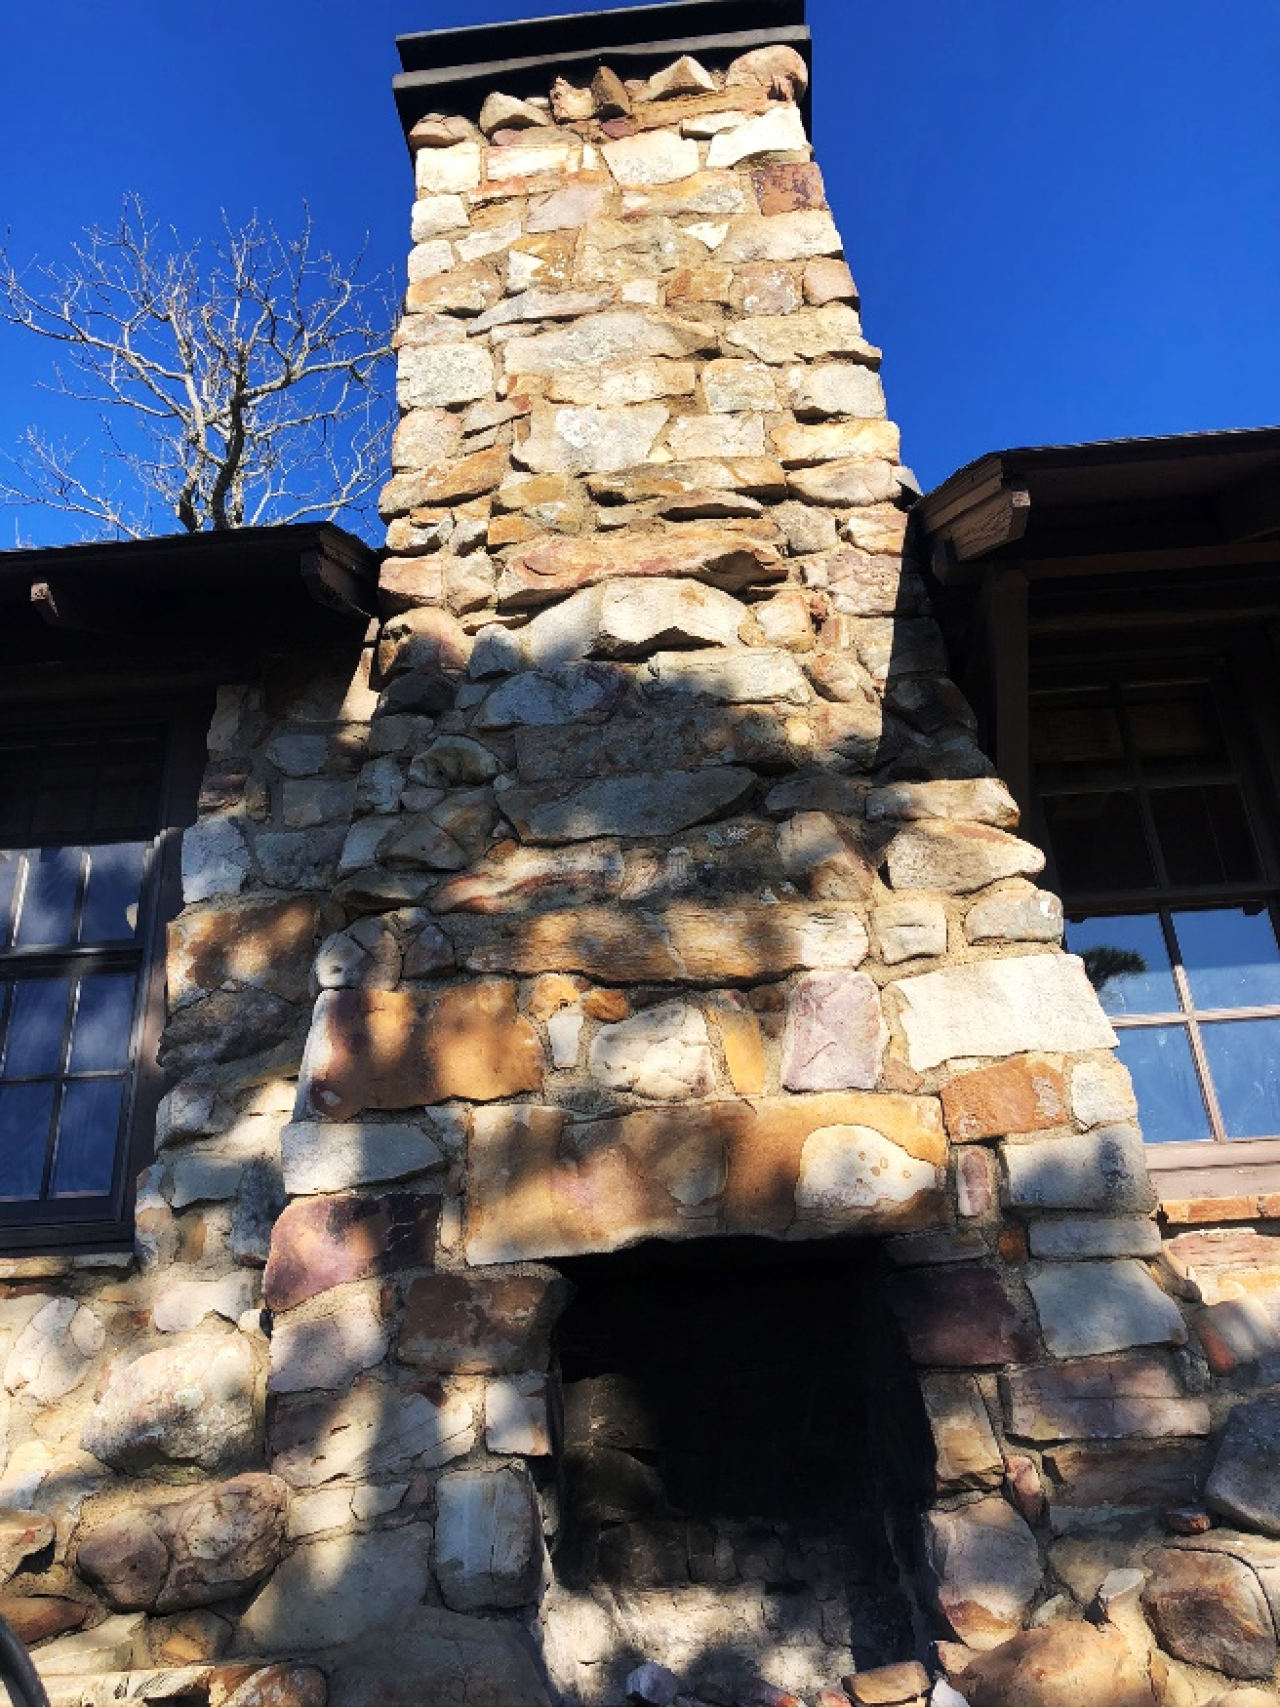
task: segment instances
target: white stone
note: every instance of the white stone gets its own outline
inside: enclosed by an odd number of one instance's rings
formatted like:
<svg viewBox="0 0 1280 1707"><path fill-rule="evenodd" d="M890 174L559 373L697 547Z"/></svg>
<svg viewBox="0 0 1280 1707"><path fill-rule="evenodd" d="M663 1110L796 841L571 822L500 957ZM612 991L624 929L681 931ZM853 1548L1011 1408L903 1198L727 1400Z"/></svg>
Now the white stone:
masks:
<svg viewBox="0 0 1280 1707"><path fill-rule="evenodd" d="M476 230L466 237L456 241L455 245L460 261L466 264L483 259L507 249L524 234L522 224L518 217L498 225Z"/></svg>
<svg viewBox="0 0 1280 1707"><path fill-rule="evenodd" d="M714 1088L714 1072L705 1019L700 1009L677 1000L657 1005L616 1024L602 1027L592 1042L587 1062L590 1073L602 1084L660 1100L676 1100L709 1095Z"/></svg>
<svg viewBox="0 0 1280 1707"><path fill-rule="evenodd" d="M1157 1201L1147 1174L1145 1155L1140 1132L1133 1125L1117 1124L1084 1134L1002 1144L1001 1151L1004 1196L1011 1208L1040 1210L1096 1210L1113 1213L1148 1212Z"/></svg>
<svg viewBox="0 0 1280 1707"><path fill-rule="evenodd" d="M924 1514L925 1552L934 1577L939 1606L958 1639L979 1650L988 1650L1015 1635L1043 1577L1035 1538L1022 1518L1000 1497L990 1497L951 1511L935 1510Z"/></svg>
<svg viewBox="0 0 1280 1707"><path fill-rule="evenodd" d="M411 284L429 278L438 276L448 271L453 265L453 253L451 245L445 240L433 239L428 241L416 243L409 253L407 267L407 277Z"/></svg>
<svg viewBox="0 0 1280 1707"><path fill-rule="evenodd" d="M456 1610L470 1612L489 1608L521 1606L533 1600L541 1567L541 1530L531 1483L525 1470L512 1466L496 1472L464 1471L445 1474L437 1485L438 1502L435 1541L435 1568L445 1603Z"/></svg>
<svg viewBox="0 0 1280 1707"><path fill-rule="evenodd" d="M1189 1333L1176 1303L1163 1292L1138 1260L1069 1263L1026 1272L1046 1345L1053 1356L1063 1358L1092 1356L1146 1344L1185 1345Z"/></svg>
<svg viewBox="0 0 1280 1707"><path fill-rule="evenodd" d="M1017 806L1005 785L997 778L984 779L895 783L870 790L865 809L868 820L918 821L927 820L967 821L1007 829L1016 827L1019 817Z"/></svg>
<svg viewBox="0 0 1280 1707"><path fill-rule="evenodd" d="M742 413L720 413L706 416L686 416L675 421L668 436L668 450L679 460L703 458L763 456L766 448L763 421L759 415Z"/></svg>
<svg viewBox="0 0 1280 1707"><path fill-rule="evenodd" d="M570 1006L559 1010L548 1018L546 1023L552 1051L553 1066L560 1071L575 1068L578 1063L581 1035L585 1020L582 1011Z"/></svg>
<svg viewBox="0 0 1280 1707"><path fill-rule="evenodd" d="M162 1283L153 1311L153 1325L159 1333L184 1332L196 1327L208 1316L213 1314L235 1323L255 1303L258 1292L258 1275L241 1271L212 1281L193 1280Z"/></svg>
<svg viewBox="0 0 1280 1707"><path fill-rule="evenodd" d="M287 1535L289 1540L298 1540L327 1531L348 1527L352 1517L352 1490L345 1485L300 1495L294 1495L289 1502L287 1522Z"/></svg>
<svg viewBox="0 0 1280 1707"><path fill-rule="evenodd" d="M725 359L706 363L701 376L702 389L709 409L715 414L752 410L771 412L778 409L777 392L772 372L765 364L733 359Z"/></svg>
<svg viewBox="0 0 1280 1707"><path fill-rule="evenodd" d="M503 129L513 130L540 129L548 124L548 114L523 99L492 90L486 97L478 118L479 126L486 136L492 136L494 132Z"/></svg>
<svg viewBox="0 0 1280 1707"><path fill-rule="evenodd" d="M495 390L494 362L491 353L478 343L402 347L398 360L397 393L400 406L405 409L439 407L493 397Z"/></svg>
<svg viewBox="0 0 1280 1707"><path fill-rule="evenodd" d="M720 263L740 265L757 262L784 263L839 255L842 241L829 213L817 210L800 210L792 213L763 217L746 215L731 221L728 235L716 253ZM841 353L839 348L829 348L818 353L830 356ZM805 313L821 312L810 308Z"/></svg>
<svg viewBox="0 0 1280 1707"><path fill-rule="evenodd" d="M43 1406L65 1396L82 1382L107 1337L103 1324L93 1312L72 1298L55 1298L44 1305L20 1333L5 1364L4 1385L10 1393L24 1392Z"/></svg>
<svg viewBox="0 0 1280 1707"><path fill-rule="evenodd" d="M39 1650L39 1670L42 1678L91 1677L99 1673L124 1671L147 1664L146 1617L141 1613L128 1613L110 1617L90 1630L82 1630L44 1645ZM63 1692L55 1689L54 1699L63 1698Z"/></svg>
<svg viewBox="0 0 1280 1707"><path fill-rule="evenodd" d="M1115 1047L1115 1036L1079 959L1069 955L1037 954L953 967L902 980L888 987L903 999L902 1024L907 1037L910 1065L919 1072L958 1057L999 1057L1033 1051L1068 1052Z"/></svg>
<svg viewBox="0 0 1280 1707"><path fill-rule="evenodd" d="M227 817L205 817L182 833L182 880L184 906L222 895L238 894L243 888L250 870L250 860L239 823Z"/></svg>
<svg viewBox="0 0 1280 1707"><path fill-rule="evenodd" d="M373 1519L399 1507L409 1489L408 1482L396 1482L383 1486L368 1484L351 1489L351 1506L353 1514L360 1522Z"/></svg>
<svg viewBox="0 0 1280 1707"><path fill-rule="evenodd" d="M225 1201L235 1196L243 1177L248 1157L238 1154L190 1151L175 1157L170 1170L169 1202L174 1209L182 1209L194 1203Z"/></svg>
<svg viewBox="0 0 1280 1707"><path fill-rule="evenodd" d="M352 825L346 835L337 868L337 876L346 876L362 870L375 862L379 847L399 825L399 819L388 814L362 818Z"/></svg>
<svg viewBox="0 0 1280 1707"><path fill-rule="evenodd" d="M947 923L945 910L939 901L923 897L912 897L886 903L873 910L872 921L880 955L887 964L896 964L912 958L940 956L947 951Z"/></svg>
<svg viewBox="0 0 1280 1707"><path fill-rule="evenodd" d="M285 1190L290 1196L341 1191L367 1184L402 1179L444 1166L445 1157L440 1140L456 1149L463 1133L460 1118L446 1110L423 1115L423 1124L329 1123L290 1123L281 1133L281 1156Z"/></svg>
<svg viewBox="0 0 1280 1707"><path fill-rule="evenodd" d="M519 144L491 149L486 162L486 176L492 182L565 170L569 163L572 150L568 142L550 141L546 143L533 143Z"/></svg>
<svg viewBox="0 0 1280 1707"><path fill-rule="evenodd" d="M1004 878L1042 870L1045 856L1040 848L991 826L964 821L924 820L902 829L890 844L887 855L890 880L895 889L931 889L954 893L968 893Z"/></svg>
<svg viewBox="0 0 1280 1707"><path fill-rule="evenodd" d="M650 358L680 359L713 346L717 339L704 328L670 317L636 308L620 308L586 316L570 325L533 335L509 338L503 351L504 367L508 375L550 376L587 373L595 369Z"/></svg>
<svg viewBox="0 0 1280 1707"><path fill-rule="evenodd" d="M415 202L411 217L411 241L417 244L444 233L468 227L470 222L463 198L455 193L423 197Z"/></svg>
<svg viewBox="0 0 1280 1707"><path fill-rule="evenodd" d="M364 1534L342 1534L300 1546L282 1562L242 1616L238 1629L238 1651L251 1653L304 1652L353 1640L387 1621L407 1618L423 1601L428 1589L427 1548L430 1530L422 1524Z"/></svg>
<svg viewBox="0 0 1280 1707"><path fill-rule="evenodd" d="M916 1194L938 1187L938 1169L931 1163L914 1158L874 1129L860 1125L838 1125L816 1129L804 1142L795 1197L797 1213L807 1221L837 1226L862 1212L883 1212L909 1202Z"/></svg>
<svg viewBox="0 0 1280 1707"><path fill-rule="evenodd" d="M791 104L777 106L759 117L752 118L734 129L719 132L712 140L706 163L709 169L735 166L742 160L754 158L766 153L808 151L808 140L799 110Z"/></svg>
<svg viewBox="0 0 1280 1707"><path fill-rule="evenodd" d="M1030 1248L1033 1255L1040 1258L1063 1260L1110 1257L1134 1257L1153 1258L1161 1254L1162 1242L1158 1226L1148 1218L1131 1217L1117 1218L1086 1214L1051 1216L1031 1221L1029 1229Z"/></svg>
<svg viewBox="0 0 1280 1707"><path fill-rule="evenodd" d="M270 1344L269 1390L282 1393L319 1389L346 1389L355 1376L383 1361L389 1345L389 1328L370 1298L357 1293L331 1314L300 1321L292 1320L292 1312L276 1319Z"/></svg>
<svg viewBox="0 0 1280 1707"><path fill-rule="evenodd" d="M475 142L461 142L451 147L419 149L415 157L415 181L418 196L435 196L466 191L478 187L481 181L481 146Z"/></svg>
<svg viewBox="0 0 1280 1707"><path fill-rule="evenodd" d="M657 437L669 419L669 412L660 402L627 406L543 408L535 410L533 428L528 438L513 453L519 464L535 472L576 474L621 472L647 460Z"/></svg>
<svg viewBox="0 0 1280 1707"><path fill-rule="evenodd" d="M735 647L742 644L739 631L747 620L746 607L724 591L684 579L670 578L655 583L620 580L585 588L533 618L518 635L524 659L536 669L550 670L591 657L612 658L640 657L676 646L710 646Z"/></svg>
<svg viewBox="0 0 1280 1707"><path fill-rule="evenodd" d="M788 996L782 1051L782 1084L795 1092L847 1089L871 1090L876 1086L888 1037L876 984L868 975L844 969L809 973L798 980Z"/></svg>
<svg viewBox="0 0 1280 1707"><path fill-rule="evenodd" d="M885 399L880 375L873 368L857 363L820 363L813 366L786 369L782 377L782 389L787 402L799 417L829 417L882 418L885 414Z"/></svg>
<svg viewBox="0 0 1280 1707"><path fill-rule="evenodd" d="M1061 939L1063 928L1063 908L1058 897L1029 883L1018 881L982 897L967 913L965 919L965 938L971 942L1000 941L1033 941L1056 942Z"/></svg>
<svg viewBox="0 0 1280 1707"><path fill-rule="evenodd" d="M485 1395L485 1443L491 1452L529 1456L549 1456L552 1451L547 1408L546 1378L541 1372L490 1380Z"/></svg>
<svg viewBox="0 0 1280 1707"><path fill-rule="evenodd" d="M475 1424L470 1404L459 1394L442 1394L438 1403L422 1393L404 1393L376 1382L364 1381L342 1396L326 1402L323 1417L302 1441L276 1453L270 1468L295 1488L313 1488L338 1480L363 1480L381 1471L403 1467L411 1461L424 1469L436 1468L468 1453L475 1443Z"/></svg>
<svg viewBox="0 0 1280 1707"><path fill-rule="evenodd" d="M1079 1062L1072 1067L1070 1077L1070 1101L1073 1118L1085 1128L1132 1120L1138 1111L1129 1072L1115 1056L1103 1059Z"/></svg>
<svg viewBox="0 0 1280 1707"><path fill-rule="evenodd" d="M699 151L696 141L677 137L669 131L657 130L604 143L601 151L615 181L628 189L671 183L691 176L699 170Z"/></svg>
<svg viewBox="0 0 1280 1707"><path fill-rule="evenodd" d="M647 660L636 675L648 698L658 700L687 697L728 704L765 704L784 703L799 706L810 704L813 696L803 671L793 655L780 649L754 649L659 652Z"/></svg>

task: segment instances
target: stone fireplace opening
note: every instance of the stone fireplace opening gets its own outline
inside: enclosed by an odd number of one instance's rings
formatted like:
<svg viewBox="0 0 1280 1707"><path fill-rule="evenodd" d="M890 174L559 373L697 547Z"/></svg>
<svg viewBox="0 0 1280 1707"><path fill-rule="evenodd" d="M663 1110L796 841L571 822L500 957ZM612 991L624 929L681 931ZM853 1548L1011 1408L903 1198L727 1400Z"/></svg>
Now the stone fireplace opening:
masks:
<svg viewBox="0 0 1280 1707"><path fill-rule="evenodd" d="M732 1701L749 1678L807 1693L851 1671L914 1656L915 1610L906 1588L916 1515L933 1493L933 1449L916 1381L885 1303L873 1246L837 1240L803 1246L733 1238L684 1246L650 1244L619 1254L571 1259L558 1264L578 1289L560 1324L561 1413L552 1565L558 1593L589 1597L613 1619L617 1645L581 1697L610 1700L628 1666L647 1659L666 1665L707 1702Z"/></svg>

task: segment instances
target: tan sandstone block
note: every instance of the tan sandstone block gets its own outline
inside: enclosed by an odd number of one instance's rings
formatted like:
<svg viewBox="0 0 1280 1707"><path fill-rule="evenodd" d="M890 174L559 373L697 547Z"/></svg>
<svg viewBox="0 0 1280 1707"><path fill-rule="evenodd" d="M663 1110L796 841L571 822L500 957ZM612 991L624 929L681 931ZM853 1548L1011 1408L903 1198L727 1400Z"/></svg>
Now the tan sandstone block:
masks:
<svg viewBox="0 0 1280 1707"><path fill-rule="evenodd" d="M1059 1067L1042 1055L1028 1054L954 1078L941 1089L943 1107L949 1133L955 1142L966 1142L997 1136L1040 1130L1064 1124L1068 1119L1063 1077Z"/></svg>
<svg viewBox="0 0 1280 1707"><path fill-rule="evenodd" d="M310 898L250 902L212 910L186 913L169 925L167 973L171 1002L200 992L221 990L228 982L261 988L290 1000L301 1000L306 992L307 978L316 944L318 903Z"/></svg>
<svg viewBox="0 0 1280 1707"><path fill-rule="evenodd" d="M767 1061L762 1032L757 1018L743 998L735 994L715 1004L709 1011L719 1039L734 1090L744 1096L759 1095L764 1089L767 1076Z"/></svg>
<svg viewBox="0 0 1280 1707"><path fill-rule="evenodd" d="M515 592L555 595L617 577L687 577L732 591L754 583L782 578L787 569L776 547L719 528L690 525L653 535L613 534L580 538L564 537L544 540L513 555L506 565L502 584L509 602Z"/></svg>
<svg viewBox="0 0 1280 1707"><path fill-rule="evenodd" d="M483 1101L541 1089L544 1059L535 1027L516 1012L516 985L508 980L483 980L435 994L421 991L326 991L317 1003L301 1074L300 1097L321 1119L342 1120L362 1109L395 1109L439 1102L454 1097Z"/></svg>

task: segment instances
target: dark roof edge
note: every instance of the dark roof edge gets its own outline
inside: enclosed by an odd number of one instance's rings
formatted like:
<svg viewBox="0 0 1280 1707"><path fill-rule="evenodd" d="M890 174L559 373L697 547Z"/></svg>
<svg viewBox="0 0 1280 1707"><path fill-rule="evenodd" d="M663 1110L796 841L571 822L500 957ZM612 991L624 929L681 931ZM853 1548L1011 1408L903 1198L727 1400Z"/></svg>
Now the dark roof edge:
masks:
<svg viewBox="0 0 1280 1707"><path fill-rule="evenodd" d="M287 590L296 583L300 594L338 613L364 620L375 610L380 555L357 537L331 522L281 524L166 536L137 540L100 541L0 551L0 600L38 582L65 578L104 589L114 584L146 589L161 601L235 589L237 596L252 601L254 590Z"/></svg>
<svg viewBox="0 0 1280 1707"><path fill-rule="evenodd" d="M1251 428L1224 429L1163 436L1133 437L1069 444L1020 447L990 452L969 462L923 496L913 510L920 524L932 531L941 516L967 508L966 498L976 499L994 485L1040 467L1085 467L1093 464L1183 460L1201 455L1218 455L1227 450L1280 450L1280 425Z"/></svg>
<svg viewBox="0 0 1280 1707"><path fill-rule="evenodd" d="M448 110L475 118L486 94L497 87L514 96L545 95L556 74L563 72L586 82L601 64L609 63L633 76L646 76L687 52L719 64L759 47L779 42L794 48L811 63L811 37L804 22L805 0L679 0L671 3L402 36L397 41L404 70L393 79L393 92L405 134L448 93Z"/></svg>

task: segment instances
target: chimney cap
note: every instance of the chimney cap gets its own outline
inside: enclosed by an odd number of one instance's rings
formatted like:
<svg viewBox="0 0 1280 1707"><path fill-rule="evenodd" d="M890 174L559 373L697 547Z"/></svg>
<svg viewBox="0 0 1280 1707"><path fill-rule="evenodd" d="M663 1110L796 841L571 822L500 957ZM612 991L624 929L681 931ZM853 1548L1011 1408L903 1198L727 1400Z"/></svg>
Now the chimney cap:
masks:
<svg viewBox="0 0 1280 1707"><path fill-rule="evenodd" d="M662 3L400 35L396 40L403 71L393 79L394 95L405 135L425 113L442 108L474 118L488 93L497 87L514 96L545 94L557 74L585 83L605 61L624 76L648 76L685 52L717 64L767 44L786 43L810 60L810 36L805 24L805 0L666 0Z"/></svg>

